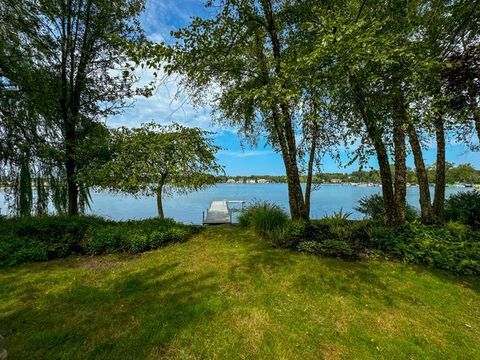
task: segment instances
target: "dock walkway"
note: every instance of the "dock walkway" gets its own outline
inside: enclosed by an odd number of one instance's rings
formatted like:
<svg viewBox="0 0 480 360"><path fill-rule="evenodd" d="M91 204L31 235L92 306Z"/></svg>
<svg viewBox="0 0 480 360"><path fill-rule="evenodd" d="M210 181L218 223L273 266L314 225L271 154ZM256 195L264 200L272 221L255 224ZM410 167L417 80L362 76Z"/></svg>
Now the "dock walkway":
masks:
<svg viewBox="0 0 480 360"><path fill-rule="evenodd" d="M231 201L224 200L220 201L212 201L211 205L207 211L205 218L204 216L203 224L232 224L232 209L230 209L228 203L237 203L243 205L244 201Z"/></svg>
<svg viewBox="0 0 480 360"><path fill-rule="evenodd" d="M204 224L227 224L231 223L231 216L227 201L213 201L210 206L207 212L206 216L204 220Z"/></svg>

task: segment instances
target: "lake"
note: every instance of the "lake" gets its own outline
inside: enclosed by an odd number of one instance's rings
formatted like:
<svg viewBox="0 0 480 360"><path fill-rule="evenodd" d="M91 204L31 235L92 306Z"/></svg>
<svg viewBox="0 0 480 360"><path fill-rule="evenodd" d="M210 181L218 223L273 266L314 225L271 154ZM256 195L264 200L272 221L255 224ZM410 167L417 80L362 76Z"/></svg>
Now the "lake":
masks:
<svg viewBox="0 0 480 360"><path fill-rule="evenodd" d="M287 184L218 184L213 187L186 195L176 195L164 198L164 206L165 216L184 223L202 224L202 212L206 210L213 200L243 200L248 203L257 200L268 201L279 205L288 210ZM311 203L311 218L318 218L328 214L332 214L341 209L345 212L352 212L351 219L360 219L362 215L353 210L361 197L381 192L381 187L373 187L330 184L323 184L312 192ZM157 215L155 198L141 196L137 198L127 195L103 191L92 193L92 201L90 213L117 220L138 219L153 217ZM407 202L418 208L419 194L418 187L409 187L407 193ZM0 214L7 214L7 209L3 193L0 192ZM447 195L469 189L461 188L446 188Z"/></svg>

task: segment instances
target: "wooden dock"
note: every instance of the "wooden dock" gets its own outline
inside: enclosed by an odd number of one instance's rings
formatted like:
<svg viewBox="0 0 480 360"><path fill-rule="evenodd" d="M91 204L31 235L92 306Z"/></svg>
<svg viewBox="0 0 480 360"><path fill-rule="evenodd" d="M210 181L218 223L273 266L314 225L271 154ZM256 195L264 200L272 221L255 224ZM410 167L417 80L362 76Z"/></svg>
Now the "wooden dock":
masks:
<svg viewBox="0 0 480 360"><path fill-rule="evenodd" d="M203 224L232 224L232 209L229 208L229 203L239 203L243 205L244 201L231 201L224 200L220 201L212 201L212 202L203 219Z"/></svg>

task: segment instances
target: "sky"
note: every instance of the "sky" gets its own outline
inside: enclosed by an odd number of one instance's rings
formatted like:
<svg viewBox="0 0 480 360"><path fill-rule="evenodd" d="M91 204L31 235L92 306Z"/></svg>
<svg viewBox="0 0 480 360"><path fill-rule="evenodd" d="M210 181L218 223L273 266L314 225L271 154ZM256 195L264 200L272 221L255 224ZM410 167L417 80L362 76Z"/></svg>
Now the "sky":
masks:
<svg viewBox="0 0 480 360"><path fill-rule="evenodd" d="M107 120L107 124L115 127L119 126L136 127L144 123L153 121L162 124L167 124L175 122L188 126L193 126L214 132L214 143L222 148L217 155L218 160L225 168L226 174L231 176L246 175L285 175L285 170L281 155L273 151L271 147L267 146L264 139L260 138L257 146L253 147L242 142L235 129L222 127L211 122L211 109L207 107L197 108L190 103L187 96L179 90L175 78L172 77L160 85L153 96L148 98L137 97L133 106L126 109L123 113ZM193 16L208 17L211 11L203 6L204 0L146 0L146 8L141 17L141 23L149 39L158 42L163 41L170 44L174 42L171 32L188 25ZM447 148L447 161L457 164L462 163L470 163L479 170L480 167L480 152L472 152L463 145L456 143L448 143ZM351 172L359 169L359 164L355 163L347 167L326 156L322 160L322 172ZM153 78L151 70L139 71L140 84L149 82ZM428 165L435 162L435 147L431 146L425 153L425 160ZM348 160L348 154L346 149L341 151L340 156L345 164ZM376 168L376 164L373 158L369 166ZM409 157L408 166L413 167L413 160Z"/></svg>

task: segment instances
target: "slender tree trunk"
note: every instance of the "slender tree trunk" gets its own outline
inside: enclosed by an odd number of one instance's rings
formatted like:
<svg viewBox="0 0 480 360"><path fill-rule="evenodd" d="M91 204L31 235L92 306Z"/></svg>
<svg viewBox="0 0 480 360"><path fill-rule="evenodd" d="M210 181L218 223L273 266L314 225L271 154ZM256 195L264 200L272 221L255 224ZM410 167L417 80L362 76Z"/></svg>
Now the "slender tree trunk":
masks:
<svg viewBox="0 0 480 360"><path fill-rule="evenodd" d="M157 187L156 196L157 208L158 216L160 219L164 219L164 215L162 197L163 189L163 185L159 185L158 189Z"/></svg>
<svg viewBox="0 0 480 360"><path fill-rule="evenodd" d="M280 115L274 110L274 122L276 130L282 150L282 154L286 170L290 210L292 219L301 219L308 220L308 215L303 196L297 162L295 136L289 106L283 99L279 99ZM274 16L272 2L269 0L262 0L261 3L265 19L265 25L270 41L272 48L272 52L275 63L274 72L280 80L283 77L282 70L282 60L280 39ZM286 85L283 81L280 85L282 89L286 89Z"/></svg>
<svg viewBox="0 0 480 360"><path fill-rule="evenodd" d="M446 182L445 177L446 173L445 166L446 168L445 151L445 142L444 123L442 115L437 115L437 118L435 120L435 129L437 150L436 157L436 177L434 198L433 207L434 215L436 223L443 223L444 219L445 188Z"/></svg>
<svg viewBox="0 0 480 360"><path fill-rule="evenodd" d="M72 146L67 144L67 146L65 166L67 177L67 182L68 204L68 215L73 216L78 214L78 186L75 177L77 167L77 163L75 157Z"/></svg>
<svg viewBox="0 0 480 360"><path fill-rule="evenodd" d="M475 92L469 90L469 92L470 104L474 120L476 130L479 141L480 143L480 112L477 101Z"/></svg>
<svg viewBox="0 0 480 360"><path fill-rule="evenodd" d="M395 194L388 156L387 150L383 141L381 131L376 125L373 119L373 114L367 110L366 102L361 88L354 79L350 79L354 93L354 101L358 111L367 129L368 136L372 142L374 147L379 168L382 186L382 194L385 211L385 222L387 226L395 226L397 223L395 205Z"/></svg>
<svg viewBox="0 0 480 360"><path fill-rule="evenodd" d="M433 212L429 187L428 175L424 161L420 141L417 133L413 125L409 122L408 127L409 142L413 154L419 190L420 197L421 219L424 224L429 224L433 223Z"/></svg>
<svg viewBox="0 0 480 360"><path fill-rule="evenodd" d="M398 226L405 222L406 194L406 178L407 174L406 159L406 147L405 143L406 137L404 128L407 121L407 114L405 100L402 92L397 83L398 88L394 91L393 98L393 131L394 153L395 169L394 180L396 220Z"/></svg>
<svg viewBox="0 0 480 360"><path fill-rule="evenodd" d="M306 188L305 193L305 205L307 213L310 217L311 194L313 174L313 167L315 158L317 139L317 124L313 124L311 144L309 155L307 170Z"/></svg>

